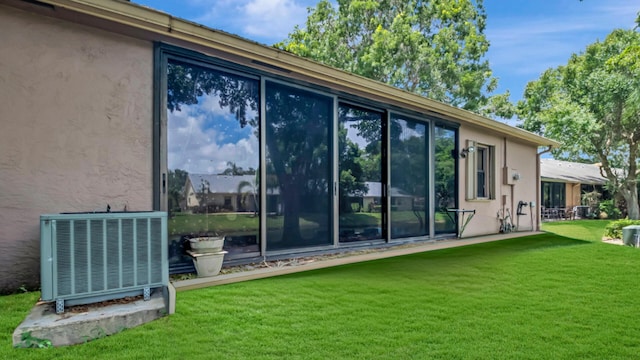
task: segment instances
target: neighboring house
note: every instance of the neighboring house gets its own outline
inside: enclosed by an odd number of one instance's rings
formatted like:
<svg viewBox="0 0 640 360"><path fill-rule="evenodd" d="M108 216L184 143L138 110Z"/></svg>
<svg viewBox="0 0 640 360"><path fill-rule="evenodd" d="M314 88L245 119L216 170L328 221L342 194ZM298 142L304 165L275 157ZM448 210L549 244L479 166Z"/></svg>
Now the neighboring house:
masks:
<svg viewBox="0 0 640 360"><path fill-rule="evenodd" d="M582 198L583 194L596 191L603 195L603 199L610 197L604 186L608 180L601 175L599 166L596 164L585 164L544 158L540 160L541 182L541 194L540 203L542 207L549 209L570 209L580 216L585 216L588 209Z"/></svg>
<svg viewBox="0 0 640 360"><path fill-rule="evenodd" d="M367 190L361 197L357 196L351 196L355 199L362 199L361 207L362 211L371 211L381 205L382 201L382 183L378 182L364 182ZM405 211L414 209L416 206L420 206L424 207L424 198L417 199L402 190L395 187L390 187L389 192L393 200L391 204L392 207L400 211Z"/></svg>
<svg viewBox="0 0 640 360"><path fill-rule="evenodd" d="M3 110L0 141L0 291L12 291L23 285L37 287L39 268L39 218L41 214L103 210L167 210L170 196L176 205L188 201L201 205L197 195L199 180L191 176L191 192L181 195L182 184L166 184L187 174L220 174L229 164L238 174L254 168L259 211L243 214L251 202L239 200L235 180L207 201L228 214L175 214L169 222L171 247L185 236L212 229L238 247L224 258L236 261L338 249L366 239L361 246L456 238L460 226L446 220L446 207L476 211L463 236L491 235L499 231L497 212L539 199L538 147L558 147L559 143L493 120L220 31L211 29L131 2L102 0L0 0L0 106ZM352 213L348 206L339 206L340 185L365 181L352 158L337 152L341 147L337 128L345 129L349 140L377 174L369 177L380 183L380 213ZM519 231L539 229L538 208L517 221ZM340 232L354 234L341 242Z"/></svg>
<svg viewBox="0 0 640 360"><path fill-rule="evenodd" d="M258 192L255 186L256 175L220 175L198 174L189 174L184 189L184 203L183 211L199 213L208 212L254 212L258 210Z"/></svg>

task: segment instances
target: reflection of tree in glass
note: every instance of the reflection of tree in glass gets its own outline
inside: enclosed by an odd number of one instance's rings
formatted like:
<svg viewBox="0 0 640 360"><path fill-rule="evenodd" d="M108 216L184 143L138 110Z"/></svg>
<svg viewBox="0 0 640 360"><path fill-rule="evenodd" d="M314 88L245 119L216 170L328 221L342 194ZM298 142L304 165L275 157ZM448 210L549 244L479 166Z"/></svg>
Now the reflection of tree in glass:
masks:
<svg viewBox="0 0 640 360"><path fill-rule="evenodd" d="M412 196L412 210L418 221L420 231L424 231L426 223L424 218L426 199L426 190L427 178L426 161L427 143L425 130L427 125L421 123L397 118L393 118L391 122L390 134L391 138L391 186L398 189L403 193Z"/></svg>
<svg viewBox="0 0 640 360"><path fill-rule="evenodd" d="M247 206L247 202L250 201L253 209L254 216L256 215L259 207L257 198L258 194L258 178L257 174L253 181L254 182L246 181L241 181L238 185L237 191L238 197L238 203L237 205L238 211L245 211Z"/></svg>
<svg viewBox="0 0 640 360"><path fill-rule="evenodd" d="M455 132L441 127L436 127L435 140L435 188L436 206L438 211L446 211L446 209L455 207L455 154Z"/></svg>
<svg viewBox="0 0 640 360"><path fill-rule="evenodd" d="M217 121L215 110L227 111L234 116L240 128L249 127L257 138L259 134L259 81L232 74L179 61L171 60L167 62L167 108L171 113L182 111L183 106L198 105L193 111L205 112L207 117ZM169 171L169 205L170 209L174 208L184 200L183 189L188 173L182 170ZM211 190L213 185L204 180L200 183L193 184L200 207L199 211L204 211L207 215L215 206L212 202ZM242 175L255 174L256 170L252 168L245 169L235 163L233 159L228 159L227 166L222 175L238 176ZM206 98L217 101L216 109L210 109L202 107ZM236 197L236 208L241 210L243 203L243 195L238 193ZM207 232L210 220L207 216Z"/></svg>
<svg viewBox="0 0 640 360"><path fill-rule="evenodd" d="M329 186L330 162L328 158L328 145L329 121L332 117L333 101L327 97L273 83L267 83L266 94L266 114L267 170L274 169L272 174L277 177L283 209L283 241L296 242L302 239L299 222L302 212L311 213L328 214L329 205L328 190Z"/></svg>
<svg viewBox="0 0 640 360"><path fill-rule="evenodd" d="M169 170L168 175L168 208L170 213L179 210L181 201L184 201L184 188L188 176L188 172L180 169L173 170Z"/></svg>
<svg viewBox="0 0 640 360"><path fill-rule="evenodd" d="M374 112L344 105L339 108L340 127L338 133L338 146L340 170L339 178L340 214L352 212L350 197L364 197L369 190L364 182L381 182L381 158L380 153L381 133L381 113ZM362 149L357 142L358 138L350 139L348 132L349 128L357 130L356 136L367 142Z"/></svg>
<svg viewBox="0 0 640 360"><path fill-rule="evenodd" d="M219 174L222 175L230 175L234 176L247 175L252 175L256 174L256 169L249 167L249 169L244 169L243 167L239 166L234 162L228 161L227 163L227 167L224 171Z"/></svg>
<svg viewBox="0 0 640 360"><path fill-rule="evenodd" d="M258 82L234 75L179 62L171 61L167 63L167 107L169 111L182 111L180 106L198 104L198 98L206 94L218 96L220 108L229 108L230 113L234 114L242 128L248 124L254 128L258 128L258 115L250 118L251 114L257 114L259 97L259 89Z"/></svg>

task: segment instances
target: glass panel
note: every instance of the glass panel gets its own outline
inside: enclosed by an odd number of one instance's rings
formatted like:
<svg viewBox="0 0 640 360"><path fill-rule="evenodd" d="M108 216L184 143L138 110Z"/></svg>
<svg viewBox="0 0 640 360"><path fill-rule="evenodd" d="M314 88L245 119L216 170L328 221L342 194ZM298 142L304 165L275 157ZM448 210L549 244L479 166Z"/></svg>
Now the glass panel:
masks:
<svg viewBox="0 0 640 360"><path fill-rule="evenodd" d="M456 233L455 213L448 213L447 208L457 208L456 173L456 157L457 153L455 152L456 130L439 126L435 126L435 182L435 233Z"/></svg>
<svg viewBox="0 0 640 360"><path fill-rule="evenodd" d="M345 105L340 105L339 110L338 150L339 156L339 237L341 242L348 242L378 239L382 238L382 211L381 182L382 178L381 163L382 114Z"/></svg>
<svg viewBox="0 0 640 360"><path fill-rule="evenodd" d="M478 148L476 157L477 165L477 198L484 198L488 197L486 190L486 168L487 148Z"/></svg>
<svg viewBox="0 0 640 360"><path fill-rule="evenodd" d="M258 177L259 155L259 81L248 78L169 59L167 66L167 116L168 208L171 216L168 222L170 242L170 261L180 261L184 244L189 238L202 236L225 237L224 249L229 251L228 257L244 253L259 252L259 181Z"/></svg>
<svg viewBox="0 0 640 360"><path fill-rule="evenodd" d="M564 208L566 205L566 183L542 182L542 206L549 208Z"/></svg>
<svg viewBox="0 0 640 360"><path fill-rule="evenodd" d="M427 235L429 233L427 217L428 181L428 150L427 125L423 123L393 115L390 130L390 138L391 186L390 190L391 202L391 212L390 217L392 238L396 238Z"/></svg>
<svg viewBox="0 0 640 360"><path fill-rule="evenodd" d="M550 183L546 182L542 182L542 206L547 208L551 207L550 188Z"/></svg>
<svg viewBox="0 0 640 360"><path fill-rule="evenodd" d="M331 194L329 190L331 182L330 139L330 132L333 116L333 98L271 82L266 82L266 117L267 177L266 181L267 191L267 250L278 250L332 244L332 238L330 234Z"/></svg>

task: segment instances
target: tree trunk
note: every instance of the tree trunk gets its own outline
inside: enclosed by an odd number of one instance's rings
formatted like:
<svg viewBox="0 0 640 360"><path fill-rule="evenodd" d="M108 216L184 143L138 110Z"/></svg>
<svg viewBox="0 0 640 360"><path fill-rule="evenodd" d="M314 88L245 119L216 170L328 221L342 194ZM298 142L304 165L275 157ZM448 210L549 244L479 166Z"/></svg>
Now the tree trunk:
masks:
<svg viewBox="0 0 640 360"><path fill-rule="evenodd" d="M638 199L638 194L637 189L634 183L629 186L621 191L621 193L625 200L627 206L628 216L629 219L636 220L640 219L640 209Z"/></svg>
<svg viewBox="0 0 640 360"><path fill-rule="evenodd" d="M299 220L300 222L300 187L296 180L284 181L285 186L280 186L280 192L282 196L284 210L283 211L284 215L283 224L282 242L289 244L297 243L302 239L301 234ZM281 178L290 178L290 176L281 176Z"/></svg>

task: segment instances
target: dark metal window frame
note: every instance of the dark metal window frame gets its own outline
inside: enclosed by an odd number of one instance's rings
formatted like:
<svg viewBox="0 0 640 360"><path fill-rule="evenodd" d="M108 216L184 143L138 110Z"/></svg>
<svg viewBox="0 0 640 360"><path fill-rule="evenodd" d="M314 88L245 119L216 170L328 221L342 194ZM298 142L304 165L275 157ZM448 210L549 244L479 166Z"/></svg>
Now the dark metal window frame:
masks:
<svg viewBox="0 0 640 360"><path fill-rule="evenodd" d="M307 82L287 76L288 72L278 74L217 58L213 55L206 54L157 41L154 45L153 105L153 120L152 127L153 137L152 153L153 164L152 195L153 209L162 210L162 195L167 193L167 181L166 174L161 174L162 160L164 150L161 141L164 131L162 122L163 114L163 97L166 90L166 66L168 59L173 59L183 62L206 67L251 78L281 81L294 86L301 86L311 90L336 95L336 105L343 104L383 113L384 117L382 124L382 178L383 186L387 186L390 177L389 170L388 128L391 113L411 118L426 124L428 129L429 164L427 178L430 201L428 213L431 219L435 213L433 187L435 143L434 139L436 126L447 128L455 131L455 154L459 152L459 130L460 124L432 113L424 113L347 93L311 82ZM459 160L456 155L455 160L456 174L455 178L456 190L460 181ZM388 218L384 218L382 223L385 230L384 238L389 241L388 230ZM383 196L384 206L388 208L389 196ZM434 225L430 223L430 237L434 237ZM456 191L455 205L459 204L460 193Z"/></svg>

